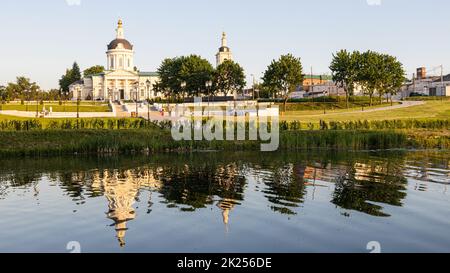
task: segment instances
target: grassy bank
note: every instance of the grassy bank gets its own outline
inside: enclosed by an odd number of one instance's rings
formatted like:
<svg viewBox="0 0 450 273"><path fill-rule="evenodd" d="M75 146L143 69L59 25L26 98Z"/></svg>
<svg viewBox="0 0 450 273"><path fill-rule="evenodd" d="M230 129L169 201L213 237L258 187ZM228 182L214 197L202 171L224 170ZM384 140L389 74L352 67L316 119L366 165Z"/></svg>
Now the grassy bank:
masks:
<svg viewBox="0 0 450 273"><path fill-rule="evenodd" d="M107 130L47 130L25 131L6 131L0 132L0 156L25 156L32 155L36 156L51 155L80 154L132 153L207 150L239 151L248 150L258 151L261 143L253 141L173 141L169 131L155 128L153 129ZM327 130L325 131L282 131L280 135L280 149L285 150L308 149L316 149L320 148L344 150L363 150L405 148L450 148L450 133L444 133L425 131L398 130L394 131L386 130L373 131L361 130Z"/></svg>
<svg viewBox="0 0 450 273"><path fill-rule="evenodd" d="M298 121L304 123L319 123L321 120L329 122L334 121L351 121L366 120L370 121L375 120L389 120L412 119L450 119L450 103L447 101L426 101L424 104L405 108L393 109L386 111L380 111L368 112L366 108L364 112L360 109L356 108L348 110L342 110L328 111L325 115L323 110L315 111L288 111L282 118L283 120L290 121Z"/></svg>

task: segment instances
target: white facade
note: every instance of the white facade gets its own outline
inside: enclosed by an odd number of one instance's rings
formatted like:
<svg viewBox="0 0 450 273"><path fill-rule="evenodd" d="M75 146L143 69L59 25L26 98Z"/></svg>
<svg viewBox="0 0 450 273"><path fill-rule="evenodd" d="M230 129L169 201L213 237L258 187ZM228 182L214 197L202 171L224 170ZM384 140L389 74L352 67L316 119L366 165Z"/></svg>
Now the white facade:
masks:
<svg viewBox="0 0 450 273"><path fill-rule="evenodd" d="M417 79L414 81L404 85L401 90L401 97L408 97L413 94L417 94L427 96L450 96L448 91L450 88L450 74L442 78L440 77L430 77L422 79Z"/></svg>
<svg viewBox="0 0 450 273"><path fill-rule="evenodd" d="M128 100L135 100L142 101L147 99L151 99L164 96L153 91L153 85L159 81L159 75L155 72L140 72L135 69L134 62L134 51L133 46L129 41L125 39L123 25L120 19L116 31L116 39L111 42L106 53L107 57L107 62L106 71L102 73L84 78L83 81L75 83L70 86L70 91L73 95L73 99L90 100L109 100L113 101Z"/></svg>

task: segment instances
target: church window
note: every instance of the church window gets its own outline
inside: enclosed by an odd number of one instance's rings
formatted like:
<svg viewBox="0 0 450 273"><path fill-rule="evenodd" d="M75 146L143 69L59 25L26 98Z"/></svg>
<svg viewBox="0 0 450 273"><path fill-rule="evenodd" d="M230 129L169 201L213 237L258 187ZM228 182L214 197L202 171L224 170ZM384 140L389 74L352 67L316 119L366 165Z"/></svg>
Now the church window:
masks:
<svg viewBox="0 0 450 273"><path fill-rule="evenodd" d="M131 61L132 60L128 59L128 68L132 67L131 66Z"/></svg>
<svg viewBox="0 0 450 273"><path fill-rule="evenodd" d="M123 59L122 56L119 60L119 67L123 67Z"/></svg>
<svg viewBox="0 0 450 273"><path fill-rule="evenodd" d="M111 68L114 68L114 59L112 56L110 61L111 65Z"/></svg>

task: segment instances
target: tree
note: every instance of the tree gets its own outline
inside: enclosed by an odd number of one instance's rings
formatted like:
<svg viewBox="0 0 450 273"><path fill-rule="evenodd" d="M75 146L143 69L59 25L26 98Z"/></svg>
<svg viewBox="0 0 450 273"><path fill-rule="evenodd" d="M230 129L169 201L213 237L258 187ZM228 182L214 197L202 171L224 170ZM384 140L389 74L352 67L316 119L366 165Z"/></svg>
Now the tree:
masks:
<svg viewBox="0 0 450 273"><path fill-rule="evenodd" d="M83 72L83 76L86 77L87 77L98 74L103 73L105 69L104 66L98 65L96 65L84 70Z"/></svg>
<svg viewBox="0 0 450 273"><path fill-rule="evenodd" d="M42 100L47 101L55 101L59 100L59 96L60 92L58 89L52 89L48 91L42 93Z"/></svg>
<svg viewBox="0 0 450 273"><path fill-rule="evenodd" d="M405 76L405 71L402 64L395 57L388 55L383 55L383 80L380 87L380 98L382 94L389 95L388 100L391 99L391 106L393 103L393 96L397 94L406 79Z"/></svg>
<svg viewBox="0 0 450 273"><path fill-rule="evenodd" d="M175 58L169 58L164 60L158 69L158 73L160 77L160 81L157 86L159 92L163 93L169 96L186 97L181 87L181 83L183 80L181 77L181 68L185 57L177 57Z"/></svg>
<svg viewBox="0 0 450 273"><path fill-rule="evenodd" d="M205 92L206 82L210 81L214 70L211 64L206 60L196 55L191 55L186 57L178 57L164 60L158 69L158 72L160 76L159 91L168 94L172 96L185 98L187 96L197 96ZM182 82L186 83L186 87L182 87Z"/></svg>
<svg viewBox="0 0 450 273"><path fill-rule="evenodd" d="M180 73L180 77L186 84L185 92L190 96L199 96L205 92L206 88L206 83L212 80L212 77L214 69L212 65L207 60L200 57L196 55L191 55L184 58L182 62Z"/></svg>
<svg viewBox="0 0 450 273"><path fill-rule="evenodd" d="M39 87L35 82L31 82L30 79L22 76L21 77L17 77L15 83L8 83L8 85L5 90L5 91L7 98L14 100L15 99L19 99L19 98L24 100L27 99L36 98L37 93L40 88Z"/></svg>
<svg viewBox="0 0 450 273"><path fill-rule="evenodd" d="M4 86L0 86L0 101L2 102L8 100L8 94L6 90L6 87Z"/></svg>
<svg viewBox="0 0 450 273"><path fill-rule="evenodd" d="M330 70L332 71L333 81L337 83L338 87L343 88L346 95L346 107L349 108L349 97L354 94L355 85L359 79L359 66L361 58L361 54L357 51L350 53L346 50L342 50L333 55L333 59L330 66Z"/></svg>
<svg viewBox="0 0 450 273"><path fill-rule="evenodd" d="M246 84L244 69L237 63L231 60L227 60L220 64L214 72L213 79L213 92L220 92L228 96L229 92L236 91L242 91Z"/></svg>
<svg viewBox="0 0 450 273"><path fill-rule="evenodd" d="M69 91L69 86L74 83L80 80L81 80L81 72L79 67L77 63L75 61L71 69L66 69L66 73L63 75L59 81L61 92L67 95Z"/></svg>
<svg viewBox="0 0 450 273"><path fill-rule="evenodd" d="M273 94L277 94L281 93L284 99L284 107L286 112L286 104L289 97L290 93L295 91L298 86L303 82L302 66L300 58L297 58L290 54L286 55L282 55L279 60L273 60L265 72L263 78L263 85L270 90Z"/></svg>
<svg viewBox="0 0 450 273"><path fill-rule="evenodd" d="M75 82L81 80L81 71L79 66L75 61L74 63L71 70L72 78L73 82Z"/></svg>

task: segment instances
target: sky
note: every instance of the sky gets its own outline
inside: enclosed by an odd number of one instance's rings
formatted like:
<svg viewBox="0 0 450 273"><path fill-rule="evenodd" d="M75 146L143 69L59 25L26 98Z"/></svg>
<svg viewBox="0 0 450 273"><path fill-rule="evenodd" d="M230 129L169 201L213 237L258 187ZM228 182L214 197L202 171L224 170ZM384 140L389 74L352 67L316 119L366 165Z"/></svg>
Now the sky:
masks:
<svg viewBox="0 0 450 273"><path fill-rule="evenodd" d="M409 76L419 67L424 66L432 73L440 74L438 66L443 65L445 73L450 73L450 1L446 0L273 0L145 0L0 0L0 7L0 85L5 85L19 76L25 76L36 82L44 89L57 88L59 78L76 60L82 69L95 65L106 65L106 46L115 36L115 30L119 17L124 21L125 36L134 45L136 66L142 71L156 71L161 62L165 58L191 54L198 54L215 64L215 56L220 46L221 33L225 31L228 35L228 44L233 52L235 60L243 66L248 77L247 82L251 84L252 74L259 79L271 61L283 54L291 53L301 58L305 73L310 73L311 66L314 74L330 74L329 66L333 53L341 49L365 51L369 49L394 55L403 63Z"/></svg>

